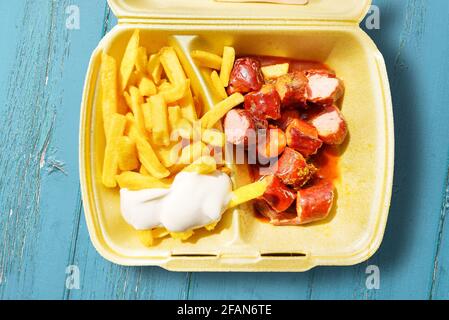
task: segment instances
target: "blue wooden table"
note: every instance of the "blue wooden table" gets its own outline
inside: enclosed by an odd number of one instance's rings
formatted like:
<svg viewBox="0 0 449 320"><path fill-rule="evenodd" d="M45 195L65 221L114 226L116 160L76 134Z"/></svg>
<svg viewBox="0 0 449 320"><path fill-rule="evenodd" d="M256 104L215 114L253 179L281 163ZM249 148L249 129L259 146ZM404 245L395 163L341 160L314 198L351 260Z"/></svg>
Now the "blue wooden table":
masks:
<svg viewBox="0 0 449 320"><path fill-rule="evenodd" d="M172 273L156 267L133 268L117 266L101 258L91 244L84 219L80 193L78 167L78 134L80 102L85 74L91 53L105 33L117 23L105 0L21 0L0 2L0 298L111 299L200 299L205 298L228 299L348 299L449 298L449 221L446 217L449 207L448 163L449 139L448 77L449 71L449 1L405 0L397 1L379 0L373 2L381 11L380 29L367 30L386 58L392 88L396 131L396 165L392 205L383 244L375 256L365 263L351 267L336 267L317 268L307 273L255 274L231 273ZM375 289L365 284L373 269L376 265L380 273L380 289ZM80 10L80 29L67 17Z"/></svg>

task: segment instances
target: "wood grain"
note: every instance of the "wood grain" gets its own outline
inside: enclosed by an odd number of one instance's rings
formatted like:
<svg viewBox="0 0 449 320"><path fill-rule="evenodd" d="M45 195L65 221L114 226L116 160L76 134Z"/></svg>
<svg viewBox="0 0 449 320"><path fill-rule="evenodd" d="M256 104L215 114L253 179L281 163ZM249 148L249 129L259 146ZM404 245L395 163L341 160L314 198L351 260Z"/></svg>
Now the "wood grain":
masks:
<svg viewBox="0 0 449 320"><path fill-rule="evenodd" d="M366 30L384 55L388 68L394 101L396 145L396 167L393 198L388 225L382 247L372 259L354 267L318 268L306 273L173 273L157 268L134 268L117 266L103 259L92 246L84 219L78 179L78 139L79 109L85 73L91 53L101 39L117 22L105 1L78 0L74 1L23 0L0 3L0 39L6 39L0 53L0 117L2 139L0 147L0 299L27 298L88 299L323 299L395 299L399 298L438 299L449 298L449 223L447 217L449 206L449 138L447 126L449 122L445 96L449 89L448 74L449 30L445 13L449 12L449 2L418 0L393 1L381 0L374 1L381 11L381 30ZM65 26L67 15L64 11L68 5L78 5L81 13L81 30L68 30ZM381 273L381 289L369 290L365 287L367 265L378 265ZM66 289L66 268L71 264L80 269L80 290Z"/></svg>

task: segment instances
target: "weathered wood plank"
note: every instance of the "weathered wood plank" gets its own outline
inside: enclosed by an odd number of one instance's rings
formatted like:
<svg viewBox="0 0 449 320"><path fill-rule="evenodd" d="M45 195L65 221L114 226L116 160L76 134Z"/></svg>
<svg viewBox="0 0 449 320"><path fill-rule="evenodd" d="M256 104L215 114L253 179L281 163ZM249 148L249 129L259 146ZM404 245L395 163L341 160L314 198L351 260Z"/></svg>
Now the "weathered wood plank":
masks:
<svg viewBox="0 0 449 320"><path fill-rule="evenodd" d="M2 244L0 248L0 298L62 298L66 276L65 271L68 262L73 229L78 227L79 213L75 210L79 205L78 185L79 181L77 156L79 111L84 73L90 52L101 37L101 33L92 34L93 26L100 25L95 11L98 6L95 2L85 2L79 7L86 12L81 21L85 31L66 29L66 9L72 1L31 1L1 2L0 7L2 18L1 38L5 44L0 52L2 79L0 86L0 106L2 134L2 143L0 147L0 236Z"/></svg>

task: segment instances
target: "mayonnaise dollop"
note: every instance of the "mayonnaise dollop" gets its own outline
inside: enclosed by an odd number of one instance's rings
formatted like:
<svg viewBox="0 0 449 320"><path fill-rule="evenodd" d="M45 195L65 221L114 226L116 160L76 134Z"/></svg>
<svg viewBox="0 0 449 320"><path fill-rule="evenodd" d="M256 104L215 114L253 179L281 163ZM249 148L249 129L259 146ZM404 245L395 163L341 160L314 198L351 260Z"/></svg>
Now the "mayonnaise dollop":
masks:
<svg viewBox="0 0 449 320"><path fill-rule="evenodd" d="M125 189L120 189L120 198L122 215L126 222L138 230L145 230L158 227L163 227L172 232L182 232L204 226L219 221L231 198L232 187L230 178L224 173L217 171L214 174L206 175L188 172L182 172L176 175L173 183L169 189L147 189L136 191Z"/></svg>

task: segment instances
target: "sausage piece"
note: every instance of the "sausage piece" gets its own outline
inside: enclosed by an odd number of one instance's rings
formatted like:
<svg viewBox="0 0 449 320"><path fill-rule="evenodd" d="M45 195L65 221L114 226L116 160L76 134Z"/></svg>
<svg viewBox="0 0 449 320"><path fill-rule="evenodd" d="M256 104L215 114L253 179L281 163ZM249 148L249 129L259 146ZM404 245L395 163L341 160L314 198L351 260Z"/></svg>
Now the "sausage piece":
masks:
<svg viewBox="0 0 449 320"><path fill-rule="evenodd" d="M296 106L300 106L307 107L307 102L308 80L303 72L292 72L294 73L289 73L278 78L275 83L275 87L280 96L281 102L283 107Z"/></svg>
<svg viewBox="0 0 449 320"><path fill-rule="evenodd" d="M281 212L276 212L265 200L261 199L256 199L253 203L254 209L259 213L270 220L270 223L274 224L273 222L284 220L293 220L297 217L296 213L295 206L290 207L290 208L285 211Z"/></svg>
<svg viewBox="0 0 449 320"><path fill-rule="evenodd" d="M301 119L301 115L299 111L296 109L287 109L289 110L284 110L281 115L280 119L277 120L276 123L280 129L284 130L285 131L291 122L296 119Z"/></svg>
<svg viewBox="0 0 449 320"><path fill-rule="evenodd" d="M264 120L265 119L271 119L276 120L281 117L281 103L279 95L272 84L267 84L262 87L259 91L249 93L245 97L244 104L244 108L252 114L255 118Z"/></svg>
<svg viewBox="0 0 449 320"><path fill-rule="evenodd" d="M322 105L326 105L333 104L343 96L344 92L344 86L343 81L338 78L334 74L324 70L310 70L305 72L305 76L306 76L308 80L307 97L307 101L313 103Z"/></svg>
<svg viewBox="0 0 449 320"><path fill-rule="evenodd" d="M265 139L259 139L258 144L257 150L260 156L266 159L274 158L278 156L283 153L286 147L286 138L285 133L281 130L276 128L272 128L268 130Z"/></svg>
<svg viewBox="0 0 449 320"><path fill-rule="evenodd" d="M261 72L261 66L259 61L255 59L247 57L248 58L240 58L235 61L234 66L231 72L229 84L227 91L229 95L238 92L242 93L242 94L260 90L264 82L263 76Z"/></svg>
<svg viewBox="0 0 449 320"><path fill-rule="evenodd" d="M282 182L280 179L273 175L264 177L264 180L268 183L267 188L265 192L262 197L270 206L274 210L277 212L281 212L285 211L292 205L296 198L297 194Z"/></svg>
<svg viewBox="0 0 449 320"><path fill-rule="evenodd" d="M287 147L284 151L282 155L278 160L276 169L275 174L284 184L290 185L296 188L302 187L304 185L310 180L317 170L312 164L308 164L302 155L298 152L292 149Z"/></svg>
<svg viewBox="0 0 449 320"><path fill-rule="evenodd" d="M334 145L338 145L343 143L347 135L348 131L346 122L343 115L337 107L333 105L324 108L322 112L315 116L310 119L309 121L317 130L319 138L326 144Z"/></svg>
<svg viewBox="0 0 449 320"><path fill-rule="evenodd" d="M288 126L286 130L287 144L290 147L300 152L303 156L307 158L311 155L316 154L318 150L322 145L322 141L318 137L318 132L314 126L302 120L298 119L294 119Z"/></svg>
<svg viewBox="0 0 449 320"><path fill-rule="evenodd" d="M246 110L240 109L231 109L227 114L224 121L224 129L227 142L235 145L242 146L247 146L249 142L255 143L256 137L255 124L251 115Z"/></svg>
<svg viewBox="0 0 449 320"><path fill-rule="evenodd" d="M315 185L298 191L297 198L297 218L298 224L306 224L327 218L333 206L334 194L334 187L332 183L326 180L323 180Z"/></svg>
<svg viewBox="0 0 449 320"><path fill-rule="evenodd" d="M296 217L291 217L287 214L283 214L271 215L271 223L278 226L298 225L302 225L322 220L327 218L332 208L334 199L334 187L331 182L324 180L311 187L298 191L296 205ZM270 212L265 211L266 214L270 214Z"/></svg>

